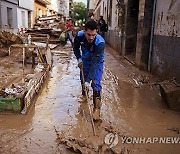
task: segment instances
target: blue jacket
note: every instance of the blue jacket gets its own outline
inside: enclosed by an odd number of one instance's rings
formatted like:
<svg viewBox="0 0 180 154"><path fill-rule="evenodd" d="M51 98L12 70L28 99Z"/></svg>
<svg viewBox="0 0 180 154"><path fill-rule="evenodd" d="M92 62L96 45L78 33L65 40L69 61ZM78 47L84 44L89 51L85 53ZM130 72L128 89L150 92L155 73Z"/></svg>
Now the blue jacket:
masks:
<svg viewBox="0 0 180 154"><path fill-rule="evenodd" d="M93 80L94 76L95 73L98 65L99 64L104 62L104 56L105 40L98 34L96 34L94 41L91 43L88 42L85 36L85 35L84 31L79 31L76 36L74 42L74 48L73 46L74 53L77 59L82 58L83 64L84 65L91 65L89 75L87 79L86 78L86 82L91 82L89 81ZM80 48L81 47L82 54L81 56Z"/></svg>

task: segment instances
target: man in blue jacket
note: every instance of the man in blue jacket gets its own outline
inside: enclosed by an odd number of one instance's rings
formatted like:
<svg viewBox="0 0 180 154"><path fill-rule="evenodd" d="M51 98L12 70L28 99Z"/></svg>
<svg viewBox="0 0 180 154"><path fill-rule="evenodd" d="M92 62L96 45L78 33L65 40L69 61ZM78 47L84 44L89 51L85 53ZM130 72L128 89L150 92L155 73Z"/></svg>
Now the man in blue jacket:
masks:
<svg viewBox="0 0 180 154"><path fill-rule="evenodd" d="M85 81L85 85L84 83L83 85L81 73L80 76L82 87L82 94L85 95L85 88L88 92L91 82L91 86L93 89L93 101L94 105L93 116L94 120L99 120L100 118L101 98L101 89L102 91L101 81L103 73L104 54L105 42L105 41L97 32L98 27L96 22L93 20L89 20L85 25L85 31L79 31L76 36L74 42L74 48L73 46L74 53L78 61L78 68L83 69ZM82 52L80 52L80 47L81 49Z"/></svg>

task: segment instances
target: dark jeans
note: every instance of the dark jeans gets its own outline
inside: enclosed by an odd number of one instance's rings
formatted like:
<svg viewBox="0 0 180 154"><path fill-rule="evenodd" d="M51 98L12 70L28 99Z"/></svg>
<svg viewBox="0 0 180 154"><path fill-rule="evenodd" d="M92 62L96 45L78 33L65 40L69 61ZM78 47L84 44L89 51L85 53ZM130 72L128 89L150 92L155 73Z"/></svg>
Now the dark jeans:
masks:
<svg viewBox="0 0 180 154"><path fill-rule="evenodd" d="M72 35L70 35L70 34L71 31L70 31L69 33L68 31L67 34L66 39L66 43L69 38L69 42L70 41L72 46L73 46Z"/></svg>

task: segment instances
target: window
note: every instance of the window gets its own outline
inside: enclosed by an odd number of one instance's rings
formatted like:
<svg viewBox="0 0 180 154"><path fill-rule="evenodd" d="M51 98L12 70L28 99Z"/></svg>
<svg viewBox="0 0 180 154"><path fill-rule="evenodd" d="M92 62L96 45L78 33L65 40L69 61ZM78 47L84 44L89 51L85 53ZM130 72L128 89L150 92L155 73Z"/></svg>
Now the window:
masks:
<svg viewBox="0 0 180 154"><path fill-rule="evenodd" d="M28 11L28 28L32 27L31 26L31 11Z"/></svg>
<svg viewBox="0 0 180 154"><path fill-rule="evenodd" d="M36 16L38 19L39 15L39 10L36 6Z"/></svg>
<svg viewBox="0 0 180 154"><path fill-rule="evenodd" d="M13 24L13 16L12 18L13 15L12 8L7 7L7 23L9 28L12 28Z"/></svg>
<svg viewBox="0 0 180 154"><path fill-rule="evenodd" d="M23 11L21 11L22 19L22 26L25 27L25 12Z"/></svg>
<svg viewBox="0 0 180 154"><path fill-rule="evenodd" d="M42 11L43 10L39 9L39 17L42 17Z"/></svg>

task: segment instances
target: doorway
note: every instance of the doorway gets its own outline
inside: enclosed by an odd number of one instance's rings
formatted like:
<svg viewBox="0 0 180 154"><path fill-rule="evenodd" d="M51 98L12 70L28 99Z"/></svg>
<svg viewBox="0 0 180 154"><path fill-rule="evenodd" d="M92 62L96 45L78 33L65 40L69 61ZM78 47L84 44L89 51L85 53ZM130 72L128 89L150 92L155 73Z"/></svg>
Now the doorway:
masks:
<svg viewBox="0 0 180 154"><path fill-rule="evenodd" d="M28 28L31 28L31 11L28 11Z"/></svg>
<svg viewBox="0 0 180 154"><path fill-rule="evenodd" d="M135 64L136 49L137 35L138 23L139 7L139 0L129 0L127 6L127 10L125 22L126 27L125 28L125 32L126 36L124 42L125 40L125 50L124 57L129 61L134 64Z"/></svg>

